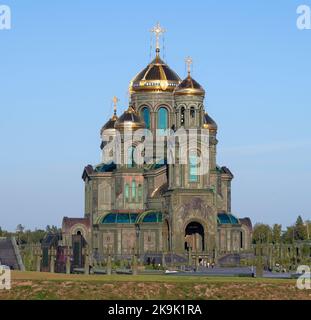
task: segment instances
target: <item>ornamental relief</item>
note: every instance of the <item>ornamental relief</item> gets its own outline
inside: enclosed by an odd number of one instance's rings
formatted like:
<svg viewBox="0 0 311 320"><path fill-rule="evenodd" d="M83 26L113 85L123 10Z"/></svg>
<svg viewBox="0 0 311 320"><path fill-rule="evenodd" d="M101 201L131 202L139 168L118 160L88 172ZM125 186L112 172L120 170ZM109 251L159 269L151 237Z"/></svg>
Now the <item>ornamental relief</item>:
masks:
<svg viewBox="0 0 311 320"><path fill-rule="evenodd" d="M201 222L208 226L209 231L215 232L216 225L214 216L215 217L213 208L207 205L205 201L200 198L194 197L188 202L180 206L177 212L177 222L180 229L182 229L187 221L194 220L203 221Z"/></svg>

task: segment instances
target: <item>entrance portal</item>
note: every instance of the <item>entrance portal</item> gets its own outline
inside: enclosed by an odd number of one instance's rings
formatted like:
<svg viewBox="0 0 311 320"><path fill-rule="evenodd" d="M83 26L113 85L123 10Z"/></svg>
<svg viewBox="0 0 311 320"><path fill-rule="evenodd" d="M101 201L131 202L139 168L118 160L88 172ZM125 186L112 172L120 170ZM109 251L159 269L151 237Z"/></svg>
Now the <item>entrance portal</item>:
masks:
<svg viewBox="0 0 311 320"><path fill-rule="evenodd" d="M196 222L192 222L187 225L187 226L185 230L185 249L187 250L192 249L192 251L198 252L203 251L205 250L204 243L204 229L202 225L200 223Z"/></svg>
<svg viewBox="0 0 311 320"><path fill-rule="evenodd" d="M75 268L82 268L84 264L83 257L83 249L85 242L83 236L79 230L76 235L72 235L72 242L73 254L73 258L72 267Z"/></svg>

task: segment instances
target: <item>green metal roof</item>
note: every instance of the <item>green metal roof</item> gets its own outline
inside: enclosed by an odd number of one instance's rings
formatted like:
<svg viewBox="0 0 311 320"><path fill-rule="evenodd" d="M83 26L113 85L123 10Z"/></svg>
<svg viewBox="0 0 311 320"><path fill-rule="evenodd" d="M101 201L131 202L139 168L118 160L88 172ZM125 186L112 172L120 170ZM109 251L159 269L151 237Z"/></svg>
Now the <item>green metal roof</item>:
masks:
<svg viewBox="0 0 311 320"><path fill-rule="evenodd" d="M156 163L150 164L145 164L144 169L147 171L154 170L158 169L167 165L167 161L163 159Z"/></svg>
<svg viewBox="0 0 311 320"><path fill-rule="evenodd" d="M161 212L153 211L147 211L140 214L136 213L109 213L107 214L101 219L100 224L113 224L117 223L122 224L146 223L161 223L162 221L162 214Z"/></svg>
<svg viewBox="0 0 311 320"><path fill-rule="evenodd" d="M239 220L235 216L230 213L229 213L221 212L223 213L218 213L218 215L217 220L218 224L240 224Z"/></svg>
<svg viewBox="0 0 311 320"><path fill-rule="evenodd" d="M163 217L161 212L151 211L147 211L143 213L138 217L137 222L144 223L159 223L163 221Z"/></svg>
<svg viewBox="0 0 311 320"><path fill-rule="evenodd" d="M97 166L96 166L94 171L97 172L113 172L116 168L116 164L112 162L107 164L104 163Z"/></svg>
<svg viewBox="0 0 311 320"><path fill-rule="evenodd" d="M138 216L138 214L136 213L110 213L106 215L105 216L101 221L102 224L119 223L127 224L131 224L135 223Z"/></svg>

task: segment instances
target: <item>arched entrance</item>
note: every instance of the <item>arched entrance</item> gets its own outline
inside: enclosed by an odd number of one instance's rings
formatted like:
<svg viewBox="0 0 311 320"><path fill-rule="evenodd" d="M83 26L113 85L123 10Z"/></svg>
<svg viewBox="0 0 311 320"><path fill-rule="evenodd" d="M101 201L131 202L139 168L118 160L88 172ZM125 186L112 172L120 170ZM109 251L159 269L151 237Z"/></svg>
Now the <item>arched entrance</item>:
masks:
<svg viewBox="0 0 311 320"><path fill-rule="evenodd" d="M194 252L200 252L205 250L204 241L204 229L202 225L200 223L196 222L191 222L186 226L185 233L185 250L189 250L191 247L192 251L196 251Z"/></svg>
<svg viewBox="0 0 311 320"><path fill-rule="evenodd" d="M76 234L72 235L72 239L73 259L73 263L72 261L73 268L82 268L84 264L83 257L83 248L85 244L85 241L81 231L77 231Z"/></svg>

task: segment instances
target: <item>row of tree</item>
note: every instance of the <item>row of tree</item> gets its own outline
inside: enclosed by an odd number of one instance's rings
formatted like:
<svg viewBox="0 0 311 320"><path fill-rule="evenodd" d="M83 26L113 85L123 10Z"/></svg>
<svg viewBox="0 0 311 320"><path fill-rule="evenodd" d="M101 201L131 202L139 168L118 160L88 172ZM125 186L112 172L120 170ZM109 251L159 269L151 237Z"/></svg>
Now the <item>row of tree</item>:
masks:
<svg viewBox="0 0 311 320"><path fill-rule="evenodd" d="M19 244L25 244L40 243L48 233L52 233L54 234L60 232L60 230L55 226L50 226L48 225L45 230L40 229L30 230L19 224L16 228L16 232L9 232L1 229L1 226L0 229L0 237L10 237L15 236L16 239Z"/></svg>
<svg viewBox="0 0 311 320"><path fill-rule="evenodd" d="M266 224L260 223L255 224L253 231L253 243L269 243L278 244L283 243L290 244L295 242L300 241L310 240L310 236L309 231L311 231L311 221L306 221L304 222L301 216L298 216L296 223L291 226L287 227L285 231L282 230L282 225L278 224L274 224L272 227Z"/></svg>
<svg viewBox="0 0 311 320"><path fill-rule="evenodd" d="M310 240L310 236L309 231L311 231L311 221L304 222L301 216L298 216L295 224L291 226L287 227L286 231L282 231L282 225L278 224L274 224L272 227L268 224L260 223L255 224L253 231L253 243L272 243L276 244L281 243L287 243L289 244L298 241ZM40 229L30 230L19 224L16 229L16 232L11 232L5 231L0 228L0 237L6 237L15 236L18 242L21 244L40 243L46 235L46 234L51 233L55 234L62 231L55 226L47 226L45 230Z"/></svg>

